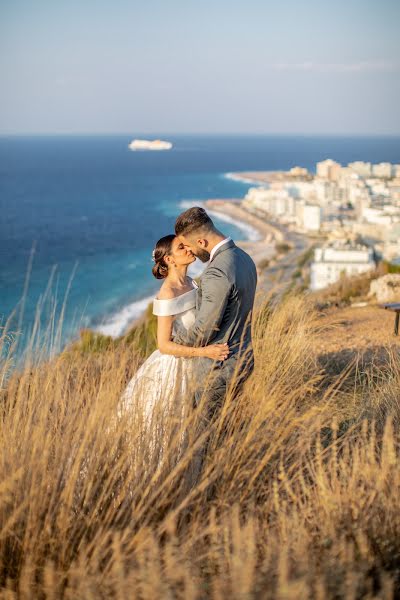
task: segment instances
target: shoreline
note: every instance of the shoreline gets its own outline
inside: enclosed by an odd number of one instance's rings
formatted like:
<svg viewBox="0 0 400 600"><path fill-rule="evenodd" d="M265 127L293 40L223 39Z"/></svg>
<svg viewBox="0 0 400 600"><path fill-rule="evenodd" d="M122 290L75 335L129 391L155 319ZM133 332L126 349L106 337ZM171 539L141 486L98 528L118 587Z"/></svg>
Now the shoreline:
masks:
<svg viewBox="0 0 400 600"><path fill-rule="evenodd" d="M268 186L275 182L290 179L294 181L301 181L305 180L308 181L313 174L309 174L308 176L295 174L291 175L286 171L279 170L271 171L261 171L242 171L225 173L225 178L238 182L250 184L257 186Z"/></svg>
<svg viewBox="0 0 400 600"><path fill-rule="evenodd" d="M228 172L224 173L224 178L237 182L247 184L255 184L259 183L256 178L255 180L252 176L254 172Z"/></svg>
<svg viewBox="0 0 400 600"><path fill-rule="evenodd" d="M283 233L272 225L251 213L241 204L241 200L234 200L236 201L221 199L210 199L204 202L204 206L211 211L225 215L227 215L235 221L239 221L251 227L259 233L259 240L236 240L235 243L249 254L253 259L259 272L263 269L263 262L270 260L275 256L275 243L283 240Z"/></svg>
<svg viewBox="0 0 400 600"><path fill-rule="evenodd" d="M251 223L246 219L238 219L236 214L231 214L230 210L222 210L220 206L221 202L226 203L226 207L233 206L239 206L242 202L243 198L236 198L213 199L199 200L195 204L206 209L212 218L214 212L215 217L221 221L228 224L233 225L244 234L243 240L256 241L260 240L263 236L258 227ZM182 201L179 206L183 209L189 208L193 206L193 202ZM243 239L241 238L236 236L236 239Z"/></svg>
<svg viewBox="0 0 400 600"><path fill-rule="evenodd" d="M276 176L278 172L274 171L240 171L236 172L231 172L225 173L225 177L230 180L242 183L261 186L266 184L270 184Z"/></svg>

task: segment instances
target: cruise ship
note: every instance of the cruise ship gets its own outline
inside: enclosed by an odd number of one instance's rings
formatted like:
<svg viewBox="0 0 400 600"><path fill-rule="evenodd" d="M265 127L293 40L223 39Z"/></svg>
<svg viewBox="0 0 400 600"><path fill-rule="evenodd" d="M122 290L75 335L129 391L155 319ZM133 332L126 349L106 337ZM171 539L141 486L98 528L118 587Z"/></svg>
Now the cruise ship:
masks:
<svg viewBox="0 0 400 600"><path fill-rule="evenodd" d="M129 143L128 147L132 150L168 150L172 148L172 143L167 141L159 140L149 140L135 139Z"/></svg>

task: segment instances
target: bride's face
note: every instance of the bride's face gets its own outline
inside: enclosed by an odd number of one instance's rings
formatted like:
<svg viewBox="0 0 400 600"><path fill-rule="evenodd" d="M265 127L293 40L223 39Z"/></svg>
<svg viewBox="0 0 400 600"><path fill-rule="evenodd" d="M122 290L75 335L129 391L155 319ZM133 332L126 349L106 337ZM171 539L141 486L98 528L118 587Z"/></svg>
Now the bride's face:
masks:
<svg viewBox="0 0 400 600"><path fill-rule="evenodd" d="M195 257L200 259L204 263L208 262L210 258L210 253L207 249L209 245L208 239L197 239L196 235L186 236L180 235L179 238L183 245L192 252Z"/></svg>
<svg viewBox="0 0 400 600"><path fill-rule="evenodd" d="M172 243L172 250L171 257L174 263L179 266L183 265L187 265L193 263L196 259L196 258L190 249L181 242L177 236Z"/></svg>

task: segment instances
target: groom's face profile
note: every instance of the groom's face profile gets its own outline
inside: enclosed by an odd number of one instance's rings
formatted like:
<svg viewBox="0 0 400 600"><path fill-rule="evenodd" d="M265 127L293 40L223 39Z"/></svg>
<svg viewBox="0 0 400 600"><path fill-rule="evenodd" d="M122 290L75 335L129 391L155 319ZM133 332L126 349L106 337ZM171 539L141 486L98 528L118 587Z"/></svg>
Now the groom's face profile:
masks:
<svg viewBox="0 0 400 600"><path fill-rule="evenodd" d="M193 254L202 262L205 263L209 261L210 257L210 253L206 248L210 245L206 239L197 238L196 235L191 235L187 236L181 235L178 236L180 240L186 247L190 249Z"/></svg>

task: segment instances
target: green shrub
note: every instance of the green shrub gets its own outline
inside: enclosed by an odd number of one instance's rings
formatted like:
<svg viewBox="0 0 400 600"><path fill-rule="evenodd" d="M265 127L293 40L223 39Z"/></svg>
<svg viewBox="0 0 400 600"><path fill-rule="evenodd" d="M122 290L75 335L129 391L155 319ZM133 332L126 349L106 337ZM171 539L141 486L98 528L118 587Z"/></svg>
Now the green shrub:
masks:
<svg viewBox="0 0 400 600"><path fill-rule="evenodd" d="M146 312L140 320L123 336L121 340L123 343L133 345L141 356L145 357L152 353L157 348L157 318L152 311L152 304L150 303L147 308Z"/></svg>
<svg viewBox="0 0 400 600"><path fill-rule="evenodd" d="M400 265L392 263L391 263L388 261L382 261L382 267L385 273L389 273L400 274Z"/></svg>

